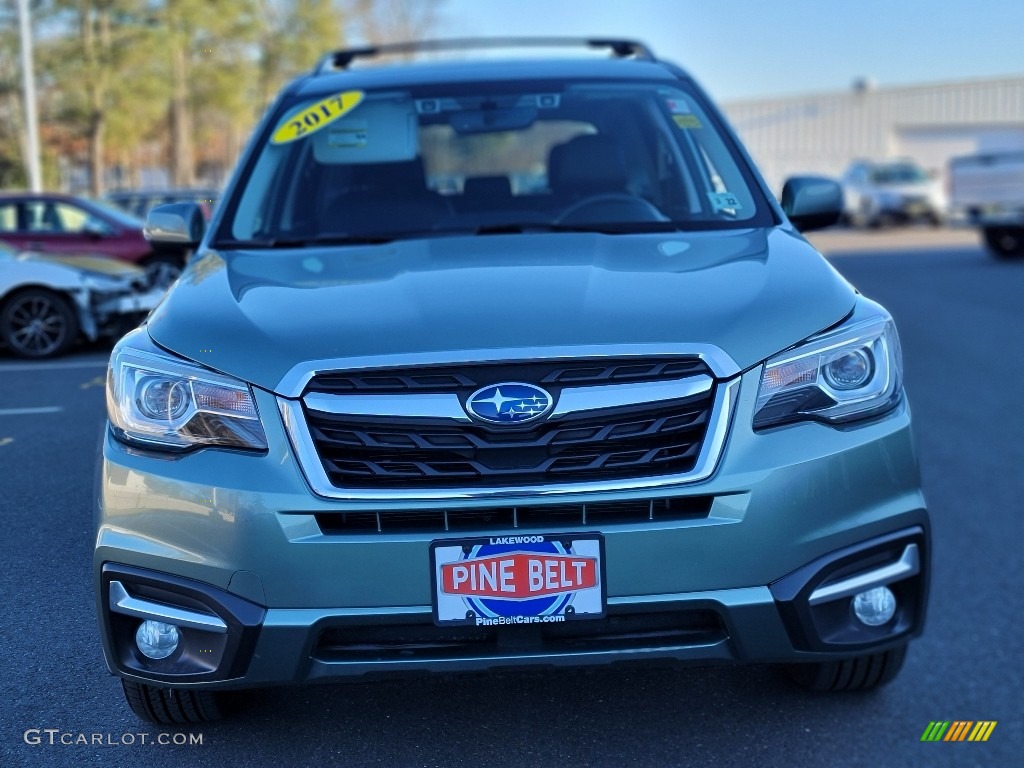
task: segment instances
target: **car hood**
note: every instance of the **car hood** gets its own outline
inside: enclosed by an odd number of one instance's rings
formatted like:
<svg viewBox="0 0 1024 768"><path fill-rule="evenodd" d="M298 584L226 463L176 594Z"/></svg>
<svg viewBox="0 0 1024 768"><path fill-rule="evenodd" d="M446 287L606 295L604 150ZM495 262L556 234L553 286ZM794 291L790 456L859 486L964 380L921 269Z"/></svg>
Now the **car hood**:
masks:
<svg viewBox="0 0 1024 768"><path fill-rule="evenodd" d="M19 255L20 260L42 262L58 264L78 270L97 273L112 277L134 278L144 274L144 270L132 265L103 256L69 255L29 252L25 252Z"/></svg>
<svg viewBox="0 0 1024 768"><path fill-rule="evenodd" d="M583 347L660 346L715 345L743 370L841 320L854 308L855 290L802 238L781 228L690 233L611 235L576 233L450 237L398 241L384 245L283 250L207 251L195 259L148 321L153 341L173 352L266 389L293 396L301 389L302 371L432 360L496 359Z"/></svg>

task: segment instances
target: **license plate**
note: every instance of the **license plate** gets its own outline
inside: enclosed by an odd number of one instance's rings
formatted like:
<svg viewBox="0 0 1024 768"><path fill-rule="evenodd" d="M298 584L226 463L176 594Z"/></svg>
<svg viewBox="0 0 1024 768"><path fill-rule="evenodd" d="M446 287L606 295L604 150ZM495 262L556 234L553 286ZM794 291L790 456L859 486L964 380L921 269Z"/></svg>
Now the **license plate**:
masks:
<svg viewBox="0 0 1024 768"><path fill-rule="evenodd" d="M602 618L605 614L606 595L602 536L595 534L563 534L559 535L516 535L436 541L431 544L434 623L480 626L506 626L563 622L573 620Z"/></svg>

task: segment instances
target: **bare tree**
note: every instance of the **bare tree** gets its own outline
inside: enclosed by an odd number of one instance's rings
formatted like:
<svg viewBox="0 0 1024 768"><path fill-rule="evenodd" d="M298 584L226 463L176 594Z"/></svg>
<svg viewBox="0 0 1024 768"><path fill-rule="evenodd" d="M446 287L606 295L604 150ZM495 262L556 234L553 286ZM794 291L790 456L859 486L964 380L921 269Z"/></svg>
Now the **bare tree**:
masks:
<svg viewBox="0 0 1024 768"><path fill-rule="evenodd" d="M423 39L435 33L439 16L438 12L444 0L350 0L349 5L353 25L363 39L369 43L397 42Z"/></svg>

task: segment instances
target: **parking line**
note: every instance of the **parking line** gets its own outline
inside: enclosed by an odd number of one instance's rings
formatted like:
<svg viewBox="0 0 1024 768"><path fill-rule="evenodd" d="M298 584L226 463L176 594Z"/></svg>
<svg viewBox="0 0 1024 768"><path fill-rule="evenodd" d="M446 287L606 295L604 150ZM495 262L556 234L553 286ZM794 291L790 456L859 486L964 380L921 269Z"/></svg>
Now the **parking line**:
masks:
<svg viewBox="0 0 1024 768"><path fill-rule="evenodd" d="M16 363L8 364L0 363L0 373L8 371L33 371L82 368L99 367L104 367L108 365L108 359L100 359L102 360L57 362L51 363L30 363L24 364Z"/></svg>
<svg viewBox="0 0 1024 768"><path fill-rule="evenodd" d="M21 408L9 409L0 409L0 416L27 415L47 413L54 413L61 412L64 408L57 406L51 406L49 407Z"/></svg>

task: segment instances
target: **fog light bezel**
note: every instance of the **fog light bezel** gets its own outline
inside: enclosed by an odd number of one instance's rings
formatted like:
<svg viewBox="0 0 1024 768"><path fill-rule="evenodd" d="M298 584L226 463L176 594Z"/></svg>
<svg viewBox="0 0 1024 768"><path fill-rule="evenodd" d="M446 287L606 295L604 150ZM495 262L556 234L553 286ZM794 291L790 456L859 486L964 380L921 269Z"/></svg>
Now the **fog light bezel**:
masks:
<svg viewBox="0 0 1024 768"><path fill-rule="evenodd" d="M920 634L923 627L930 574L928 534L924 527L917 526L842 549L818 559L769 585L793 645L796 650L850 654L876 650L895 645ZM916 574L883 584L893 592L897 602L896 613L887 623L873 627L862 623L854 616L851 603L853 595L878 583L872 582L857 590L845 593L832 591L835 584L855 583L857 575L874 573L897 565L910 544L916 545L919 565Z"/></svg>
<svg viewBox="0 0 1024 768"><path fill-rule="evenodd" d="M225 680L243 676L248 669L267 609L226 591L201 582L124 565L105 563L99 573L99 606L105 654L111 672L156 682L177 683ZM179 635L179 645L175 652L162 659L148 658L138 647L135 637L141 622L148 618L176 624ZM112 591L115 596L128 598L129 611L125 612L111 599ZM152 616L142 615L148 610L156 611Z"/></svg>

